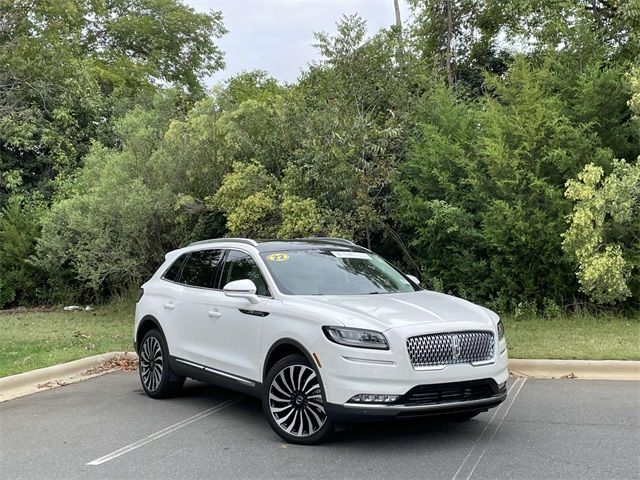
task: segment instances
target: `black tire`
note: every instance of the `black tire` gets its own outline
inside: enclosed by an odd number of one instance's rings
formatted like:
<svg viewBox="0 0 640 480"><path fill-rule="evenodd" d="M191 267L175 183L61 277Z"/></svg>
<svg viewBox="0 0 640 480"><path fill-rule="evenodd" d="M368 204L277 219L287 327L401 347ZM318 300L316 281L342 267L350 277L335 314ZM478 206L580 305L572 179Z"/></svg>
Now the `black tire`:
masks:
<svg viewBox="0 0 640 480"><path fill-rule="evenodd" d="M153 398L166 398L175 395L180 392L186 378L177 376L171 371L169 363L169 354L166 342L160 331L156 329L152 329L145 334L140 344L139 351L139 372L141 383L147 395Z"/></svg>
<svg viewBox="0 0 640 480"><path fill-rule="evenodd" d="M304 445L318 444L330 438L334 431L334 425L324 410L325 396L320 375L316 368L302 354L294 354L279 360L270 370L265 378L263 400L263 408L271 427L281 438L290 443Z"/></svg>

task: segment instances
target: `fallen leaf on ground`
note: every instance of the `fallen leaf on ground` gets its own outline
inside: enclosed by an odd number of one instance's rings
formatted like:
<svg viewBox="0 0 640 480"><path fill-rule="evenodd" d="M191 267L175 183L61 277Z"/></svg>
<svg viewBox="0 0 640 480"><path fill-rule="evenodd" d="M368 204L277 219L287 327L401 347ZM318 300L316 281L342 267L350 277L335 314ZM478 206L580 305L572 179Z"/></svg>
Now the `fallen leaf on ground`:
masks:
<svg viewBox="0 0 640 480"><path fill-rule="evenodd" d="M39 384L37 384L37 388L41 389L48 388L52 388L55 386L64 386L68 385L68 383L64 381L60 380L57 380L53 381L49 381Z"/></svg>
<svg viewBox="0 0 640 480"><path fill-rule="evenodd" d="M114 371L122 371L129 372L137 370L138 366L138 360L133 358L123 356L121 357L117 357L97 367L92 368L84 372L83 371L83 375L94 375L107 372Z"/></svg>

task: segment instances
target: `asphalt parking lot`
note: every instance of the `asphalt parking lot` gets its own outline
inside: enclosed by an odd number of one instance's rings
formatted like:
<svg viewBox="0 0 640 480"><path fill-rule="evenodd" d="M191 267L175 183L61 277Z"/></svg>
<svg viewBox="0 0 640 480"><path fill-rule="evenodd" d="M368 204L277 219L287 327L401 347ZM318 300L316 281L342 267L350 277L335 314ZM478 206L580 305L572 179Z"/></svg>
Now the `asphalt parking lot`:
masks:
<svg viewBox="0 0 640 480"><path fill-rule="evenodd" d="M256 399L195 382L187 383L183 397L161 401L149 399L142 391L136 373L120 372L0 403L0 479L41 478L88 479L121 478L152 479L175 478L345 478L524 479L640 479L640 382L511 379L509 398L500 407L459 425L430 421L358 425L341 430L331 443L311 448L284 444L270 429Z"/></svg>

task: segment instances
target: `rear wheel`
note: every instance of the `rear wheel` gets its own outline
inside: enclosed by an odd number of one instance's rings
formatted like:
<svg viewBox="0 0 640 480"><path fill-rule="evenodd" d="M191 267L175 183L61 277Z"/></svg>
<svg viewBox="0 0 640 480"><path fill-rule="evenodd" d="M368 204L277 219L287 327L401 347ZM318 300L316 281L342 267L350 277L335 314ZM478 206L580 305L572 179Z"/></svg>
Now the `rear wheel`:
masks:
<svg viewBox="0 0 640 480"><path fill-rule="evenodd" d="M169 356L166 341L158 329L152 329L145 334L140 344L139 359L139 373L142 385L147 395L153 398L163 398L175 395L180 391L184 383L185 379L177 376L171 372L168 360Z"/></svg>
<svg viewBox="0 0 640 480"><path fill-rule="evenodd" d="M263 407L273 430L281 437L289 443L308 445L319 443L328 439L333 432L334 428L333 422L328 418L324 408L324 396L319 375L313 367L303 355L297 354L287 356L276 363L268 373L265 382L266 389L263 398Z"/></svg>

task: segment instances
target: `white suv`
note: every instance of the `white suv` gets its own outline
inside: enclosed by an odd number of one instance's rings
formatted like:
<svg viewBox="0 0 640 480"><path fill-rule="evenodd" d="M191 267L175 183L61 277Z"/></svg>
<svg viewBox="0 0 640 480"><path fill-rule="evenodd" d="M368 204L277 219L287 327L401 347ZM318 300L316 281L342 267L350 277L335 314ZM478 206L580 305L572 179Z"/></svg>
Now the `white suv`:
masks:
<svg viewBox="0 0 640 480"><path fill-rule="evenodd" d="M134 339L140 359L140 378L146 393L155 399L177 393L187 376L259 396L272 429L289 443L312 444L328 438L336 422L401 418L438 414L462 421L501 403L506 397L507 353L502 322L494 312L455 297L421 289L417 278L404 274L376 254L346 240L331 238L300 239L287 241L225 238L198 242L166 254L166 261L141 289L136 308Z"/></svg>

